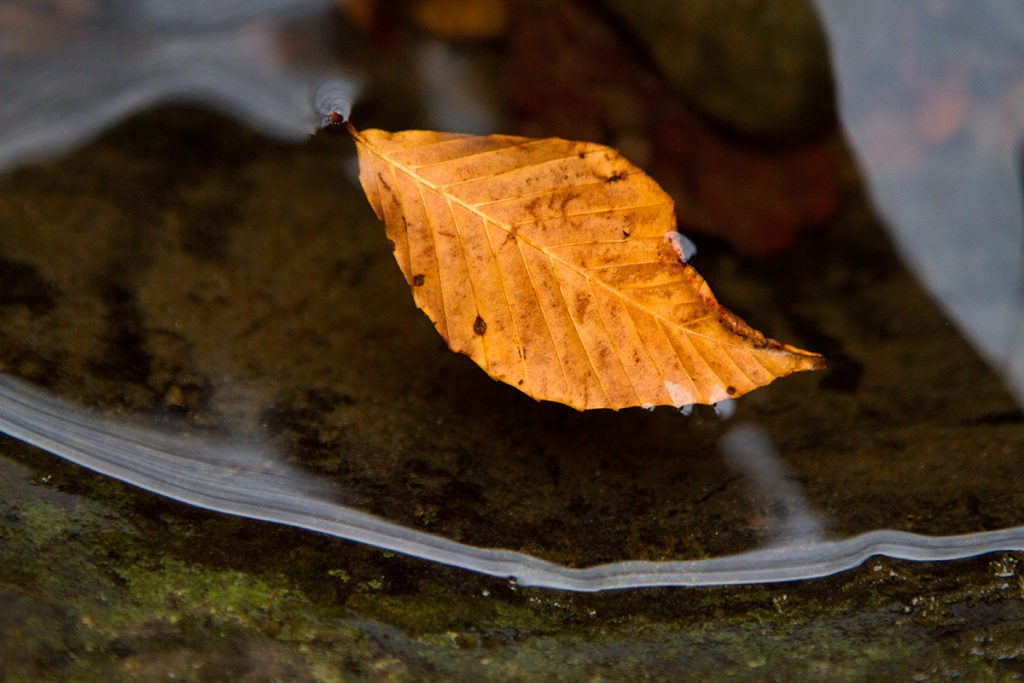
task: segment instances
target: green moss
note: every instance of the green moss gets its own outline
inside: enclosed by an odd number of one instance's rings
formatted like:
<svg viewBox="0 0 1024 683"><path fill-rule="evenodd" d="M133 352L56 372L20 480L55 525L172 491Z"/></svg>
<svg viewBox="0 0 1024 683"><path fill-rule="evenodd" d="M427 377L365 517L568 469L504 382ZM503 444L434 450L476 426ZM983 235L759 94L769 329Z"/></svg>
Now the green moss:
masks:
<svg viewBox="0 0 1024 683"><path fill-rule="evenodd" d="M73 525L70 521L70 517L66 511L54 505L40 501L29 504L21 509L24 536L32 546L38 549L50 546L54 541L67 532L68 528Z"/></svg>
<svg viewBox="0 0 1024 683"><path fill-rule="evenodd" d="M994 678L1006 676L1003 662L1019 660L1021 581L1007 574L1013 557L981 560L950 573L943 567L879 561L841 577L801 584L723 589L633 591L590 596L516 587L452 571L437 572L396 593L387 576L416 569L414 562L356 547L350 555L325 558L326 550L300 546L249 564L198 561L185 552L193 542L209 548L221 539L246 536L245 524L220 537L205 517L196 522L172 516L162 521L180 537L161 536L149 529L109 524L88 504L66 509L38 499L19 507L4 528L3 581L22 592L6 611L3 639L11 680L38 678L41 671L78 681L106 677L125 680L163 670L197 678L202 671L248 671L244 658L264 657L258 666L309 680L425 680L446 678L499 679L545 676L556 669L564 680L668 679L683 669L696 676L725 675L745 681L768 677L814 678L911 677L918 673ZM956 627L961 635L943 640L933 636ZM340 590L341 602L331 599L332 589Z"/></svg>

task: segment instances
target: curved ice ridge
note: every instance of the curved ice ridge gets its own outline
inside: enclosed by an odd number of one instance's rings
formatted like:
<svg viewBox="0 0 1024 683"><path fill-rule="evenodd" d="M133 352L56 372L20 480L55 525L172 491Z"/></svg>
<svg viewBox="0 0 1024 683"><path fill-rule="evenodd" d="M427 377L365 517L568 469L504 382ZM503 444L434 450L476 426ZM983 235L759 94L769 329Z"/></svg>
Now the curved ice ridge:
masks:
<svg viewBox="0 0 1024 683"><path fill-rule="evenodd" d="M0 375L0 431L88 468L155 493L205 509L294 526L489 575L514 579L521 585L586 592L640 587L724 585L798 580L826 576L854 567L874 555L917 561L953 560L996 551L1024 551L1024 526L954 536L928 536L892 530L878 530L843 540L820 540L813 536L726 557L688 561L620 561L582 569L570 568L513 551L475 547L405 527L331 501L341 491L283 462L259 446L223 446L201 439L112 423L9 376Z"/></svg>
<svg viewBox="0 0 1024 683"><path fill-rule="evenodd" d="M331 90L347 94L330 100L335 110L346 114L358 85L341 72L330 57L329 21L323 20L333 5L329 0L187 0L180 2L132 1L102 4L91 21L77 27L83 35L56 45L29 46L23 54L5 52L0 43L0 122L0 173L23 164L58 156L89 140L129 115L166 102L188 102L208 106L235 118L267 136L288 141L302 141L323 124L322 115L311 106ZM294 22L300 22L310 57L290 57L283 43L283 31Z"/></svg>

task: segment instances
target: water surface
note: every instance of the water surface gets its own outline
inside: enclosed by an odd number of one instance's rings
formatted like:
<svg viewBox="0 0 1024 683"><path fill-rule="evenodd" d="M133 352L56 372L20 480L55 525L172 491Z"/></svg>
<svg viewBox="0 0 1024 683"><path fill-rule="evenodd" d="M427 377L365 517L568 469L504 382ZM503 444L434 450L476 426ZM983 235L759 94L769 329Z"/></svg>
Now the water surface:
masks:
<svg viewBox="0 0 1024 683"><path fill-rule="evenodd" d="M295 524L349 508L370 532L314 528L533 583L579 588L611 587L600 569L588 579L523 559L523 554L572 569L623 561L713 561L674 567L668 583L768 580L827 574L881 551L924 559L1020 547L1024 492L1017 477L1024 439L1014 343L1020 279L1019 45L1012 34L987 39L1008 17L966 24L953 17L903 10L899 21L919 27L903 62L925 65L937 49L946 71L926 79L880 74L862 34L891 47L885 17L847 16L822 2L823 29L836 67L837 112L767 134L695 91L681 97L672 69L635 47L650 37L638 19L625 38L580 4L513 22L498 42L456 42L384 17L364 32L342 15L328 25L329 64L293 75L271 59L267 68L288 83L280 111L243 101L251 80L168 107L164 94L129 109L107 106L124 90L97 88L55 112L73 136L55 136L29 124L7 127L5 141L44 135L32 152L6 153L0 188L0 368L65 401L55 407L30 395L35 420L90 409L77 428L55 422L52 432L77 439L94 427L118 439L126 435L202 466L135 481L164 494L191 475L216 496L189 502ZM316 84L357 70L364 75L353 116L361 127L443 128L583 138L618 146L674 194L682 228L700 249L692 261L723 303L772 337L827 355L831 369L788 377L740 399L727 421L705 406L684 417L672 409L578 412L562 406L536 403L447 350L409 295L379 225L353 178L353 144L338 130L305 136L322 114L313 103ZM4 451L29 469L42 497L50 488L82 495L122 523L147 528L190 515L138 492L109 496L102 478L5 439ZM314 534L281 537L261 526L239 529L227 522L190 551L197 557L232 547L301 572L294 548L321 543ZM99 449L131 481L132 449L116 439ZM60 59L41 49L18 53L25 72ZM747 574L713 574L721 559L768 548L724 567ZM901 533L971 537L935 545ZM203 40L217 42L234 21L200 30ZM928 36L937 29L956 32L958 49ZM902 106L906 82L915 85L918 108ZM473 548L509 549L496 565ZM832 545L884 530L870 545ZM549 48L568 30L575 36L571 50ZM5 381L5 407L23 389ZM442 540L404 534L376 519ZM594 57L582 65L572 59L573 49ZM283 505L300 517L273 516Z"/></svg>

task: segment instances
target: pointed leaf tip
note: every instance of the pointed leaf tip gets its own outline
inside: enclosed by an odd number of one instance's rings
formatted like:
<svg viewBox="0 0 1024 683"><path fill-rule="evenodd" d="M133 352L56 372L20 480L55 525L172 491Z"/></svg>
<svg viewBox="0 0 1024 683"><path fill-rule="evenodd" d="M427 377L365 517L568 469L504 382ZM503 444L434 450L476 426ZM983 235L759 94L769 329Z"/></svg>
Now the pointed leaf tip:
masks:
<svg viewBox="0 0 1024 683"><path fill-rule="evenodd" d="M414 130L393 133L372 129L360 132L343 120L357 142L362 187L394 246L394 254L416 300L452 349L468 355L492 376L539 400L557 401L579 409L664 405L712 404L741 395L790 373L826 367L822 356L766 338L718 303L705 281L687 262L693 245L676 232L673 200L648 176L610 147L584 142L504 136L477 136Z"/></svg>

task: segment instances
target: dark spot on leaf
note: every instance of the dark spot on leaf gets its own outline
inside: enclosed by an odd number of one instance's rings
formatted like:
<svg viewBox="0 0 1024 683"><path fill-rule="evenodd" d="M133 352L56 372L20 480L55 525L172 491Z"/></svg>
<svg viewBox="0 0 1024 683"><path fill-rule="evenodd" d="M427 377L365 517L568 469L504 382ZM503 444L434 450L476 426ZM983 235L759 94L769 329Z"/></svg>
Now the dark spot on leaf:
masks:
<svg viewBox="0 0 1024 683"><path fill-rule="evenodd" d="M387 240L387 241L392 252L396 250L396 245L394 241L390 239Z"/></svg>
<svg viewBox="0 0 1024 683"><path fill-rule="evenodd" d="M585 153L583 152L579 152L578 154L578 158L580 159L584 159L585 157Z"/></svg>
<svg viewBox="0 0 1024 683"><path fill-rule="evenodd" d="M625 179L627 175L624 171L620 171L613 174L607 178L605 182L610 184L621 181Z"/></svg>
<svg viewBox="0 0 1024 683"><path fill-rule="evenodd" d="M732 386L728 386L726 389L726 393L731 396L736 394L736 388Z"/></svg>
<svg viewBox="0 0 1024 683"><path fill-rule="evenodd" d="M478 315L474 323L473 328L474 332L478 335L484 335L487 329L486 322Z"/></svg>
<svg viewBox="0 0 1024 683"><path fill-rule="evenodd" d="M579 193L575 192L564 194L561 200L559 207L559 210L565 217L567 213L567 206L570 202L579 198Z"/></svg>
<svg viewBox="0 0 1024 683"><path fill-rule="evenodd" d="M413 276L412 282L413 286L419 287L424 285L425 280L425 276L422 274L417 274Z"/></svg>
<svg viewBox="0 0 1024 683"><path fill-rule="evenodd" d="M577 318L581 319L585 318L590 301L589 297L585 294L581 292L576 296L574 309L576 313Z"/></svg>
<svg viewBox="0 0 1024 683"><path fill-rule="evenodd" d="M538 217L538 213L541 206L541 197L535 197L525 204L525 212L529 215L536 217Z"/></svg>
<svg viewBox="0 0 1024 683"><path fill-rule="evenodd" d="M631 233L625 230L622 230L623 239L629 238L631 234Z"/></svg>

